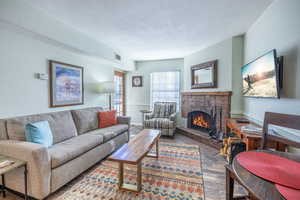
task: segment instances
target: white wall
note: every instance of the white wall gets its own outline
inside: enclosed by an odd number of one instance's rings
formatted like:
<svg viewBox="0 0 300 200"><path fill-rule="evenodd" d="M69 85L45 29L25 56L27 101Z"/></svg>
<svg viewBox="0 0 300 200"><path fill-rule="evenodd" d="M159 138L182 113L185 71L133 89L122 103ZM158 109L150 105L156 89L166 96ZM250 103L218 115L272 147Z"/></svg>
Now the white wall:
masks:
<svg viewBox="0 0 300 200"><path fill-rule="evenodd" d="M0 24L0 58L1 62L0 67L0 89L1 93L0 100L0 118L56 111L60 110L101 105L107 105L105 96L93 93L93 84L107 80L112 80L113 76L113 68L102 63L98 60L52 45L30 37L22 32L17 32L8 28L1 23ZM35 78L35 73L48 73L48 60L50 59L85 67L84 68L85 92L85 104L82 106L78 106L58 108L49 108L49 86L48 81L39 80Z"/></svg>
<svg viewBox="0 0 300 200"><path fill-rule="evenodd" d="M93 90L95 85L102 81L113 80L113 74L114 68L125 70L129 70L134 69L134 62L122 54L123 60L120 62L114 59L114 52L119 52L94 39L89 37L57 20L47 15L41 11L30 6L25 1L13 0L2 0L0 3L0 93L0 118L1 118L56 111L74 109L93 106L107 106L107 96L96 94ZM84 105L58 108L49 108L49 83L35 78L35 73L48 73L48 60L54 60L84 67L85 101Z"/></svg>
<svg viewBox="0 0 300 200"><path fill-rule="evenodd" d="M233 91L231 113L233 115L237 115L241 114L243 110L242 106L241 93L241 88L240 68L243 62L243 36L235 36L237 37L230 38L206 48L193 54L184 57L184 91L202 92L213 91ZM191 89L191 66L214 60L218 59L218 72L217 88L195 89Z"/></svg>
<svg viewBox="0 0 300 200"><path fill-rule="evenodd" d="M184 91L191 91L195 92L202 91L231 91L232 87L232 80L231 82L232 76L231 68L232 60L232 38L230 38L197 52L190 55L184 57ZM199 89L191 89L191 66L218 59L218 83L217 88Z"/></svg>
<svg viewBox="0 0 300 200"><path fill-rule="evenodd" d="M232 117L238 117L243 114L244 109L244 105L242 91L242 83L241 66L243 66L244 60L244 36L235 36L237 37L233 37L232 45L232 90L233 94L231 100L232 107L231 108L231 113Z"/></svg>
<svg viewBox="0 0 300 200"><path fill-rule="evenodd" d="M136 70L126 74L126 96L127 94L126 103L126 114L132 117L133 124L134 123L140 124L142 121L142 116L139 110L145 109L149 110L150 106L150 75L152 72L173 71L181 71L181 81L183 75L182 70L183 72L183 59L169 59L165 60L143 61L136 61ZM132 76L137 76L135 75L139 75L143 76L143 87L132 87Z"/></svg>
<svg viewBox="0 0 300 200"><path fill-rule="evenodd" d="M117 50L107 46L103 43L80 32L80 29L75 29L51 17L40 10L32 7L24 1L16 0L0 0L0 22L4 23L21 28L35 34L41 39L46 40L62 47L67 48L71 51L79 52L79 53L90 56L104 59L112 64L116 67L120 68L124 70L130 70L134 69L134 62L121 52ZM115 51L123 57L121 62L115 59Z"/></svg>
<svg viewBox="0 0 300 200"><path fill-rule="evenodd" d="M270 6L256 22L252 26L246 34L245 39L245 63L250 61L270 50L275 48L280 56L284 56L284 83L281 99L244 98L245 108L245 115L259 122L263 122L264 114L267 111L292 114L300 114L300 36L300 0L275 0Z"/></svg>

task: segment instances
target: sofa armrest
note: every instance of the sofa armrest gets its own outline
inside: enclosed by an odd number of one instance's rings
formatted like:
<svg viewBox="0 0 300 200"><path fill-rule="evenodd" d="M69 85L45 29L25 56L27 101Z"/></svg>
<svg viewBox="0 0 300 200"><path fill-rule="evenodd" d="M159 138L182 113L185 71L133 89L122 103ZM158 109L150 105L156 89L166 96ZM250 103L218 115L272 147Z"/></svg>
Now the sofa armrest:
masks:
<svg viewBox="0 0 300 200"><path fill-rule="evenodd" d="M177 113L174 113L170 115L169 118L170 121L175 121L176 119L176 117Z"/></svg>
<svg viewBox="0 0 300 200"><path fill-rule="evenodd" d="M118 116L117 119L117 123L120 124L127 124L129 127L131 122L131 117L125 116Z"/></svg>
<svg viewBox="0 0 300 200"><path fill-rule="evenodd" d="M22 160L27 162L28 176L28 189L29 195L39 199L45 198L50 192L51 163L50 157L47 148L39 144L21 141L9 140L0 140L0 154ZM18 181L22 182L22 177L14 177ZM8 187L12 187L9 184Z"/></svg>

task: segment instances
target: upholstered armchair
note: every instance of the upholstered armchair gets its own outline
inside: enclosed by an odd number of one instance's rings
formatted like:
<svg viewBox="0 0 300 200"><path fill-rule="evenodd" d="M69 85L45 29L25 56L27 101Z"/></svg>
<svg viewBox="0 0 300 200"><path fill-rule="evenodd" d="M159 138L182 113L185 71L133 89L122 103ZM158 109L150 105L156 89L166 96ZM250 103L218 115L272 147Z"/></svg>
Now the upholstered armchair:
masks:
<svg viewBox="0 0 300 200"><path fill-rule="evenodd" d="M176 102L156 102L154 105L154 110L150 113L145 115L145 118L143 126L147 129L157 129L161 130L161 134L164 135L170 136L174 136L174 132L176 127Z"/></svg>

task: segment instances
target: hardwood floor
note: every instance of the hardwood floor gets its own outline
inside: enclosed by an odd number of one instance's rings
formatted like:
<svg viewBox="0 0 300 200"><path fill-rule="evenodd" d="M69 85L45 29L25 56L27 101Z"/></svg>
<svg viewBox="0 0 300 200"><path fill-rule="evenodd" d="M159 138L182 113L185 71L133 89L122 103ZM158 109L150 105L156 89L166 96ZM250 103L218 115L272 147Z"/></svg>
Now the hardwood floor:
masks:
<svg viewBox="0 0 300 200"><path fill-rule="evenodd" d="M185 144L192 144L199 145L201 153L202 168L203 172L204 184L205 200L225 200L225 170L224 166L226 163L225 159L219 155L217 150L204 144L198 142L192 139L180 134L175 134L175 138L162 137L161 141L176 143ZM55 200L57 196L67 190L71 186L79 180L80 180L80 176L48 198L46 200ZM4 199L0 197L1 200L21 200L21 198L11 193L8 193L7 197ZM141 130L141 127L133 126L131 129L131 138ZM235 194L244 194L242 187L236 186L235 190Z"/></svg>

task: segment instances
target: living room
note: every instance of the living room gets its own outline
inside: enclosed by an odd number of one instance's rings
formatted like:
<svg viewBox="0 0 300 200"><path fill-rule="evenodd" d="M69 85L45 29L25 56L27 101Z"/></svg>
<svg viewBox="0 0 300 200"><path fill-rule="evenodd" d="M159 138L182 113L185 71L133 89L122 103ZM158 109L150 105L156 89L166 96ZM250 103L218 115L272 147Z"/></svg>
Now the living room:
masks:
<svg viewBox="0 0 300 200"><path fill-rule="evenodd" d="M209 1L119 1L79 1L1 0L0 5L0 95L0 199L16 200L23 199L192 199L212 200L231 199L238 195L240 199L300 199L300 176L299 172L300 124L300 52L300 4L299 0Z"/></svg>

